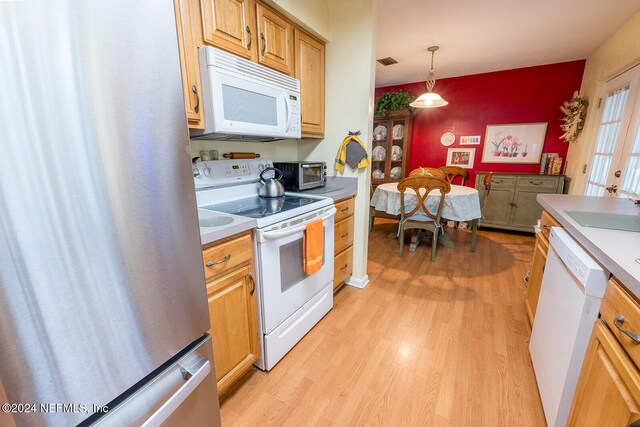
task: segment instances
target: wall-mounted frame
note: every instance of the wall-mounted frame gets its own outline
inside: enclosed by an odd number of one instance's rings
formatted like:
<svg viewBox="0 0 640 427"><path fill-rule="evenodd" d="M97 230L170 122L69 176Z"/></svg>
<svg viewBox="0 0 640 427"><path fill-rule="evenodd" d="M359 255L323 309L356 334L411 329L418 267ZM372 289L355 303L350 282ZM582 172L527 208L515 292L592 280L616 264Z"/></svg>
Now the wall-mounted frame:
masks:
<svg viewBox="0 0 640 427"><path fill-rule="evenodd" d="M482 136L479 135L475 136L461 136L460 139L460 145L479 145L481 141L481 137Z"/></svg>
<svg viewBox="0 0 640 427"><path fill-rule="evenodd" d="M475 155L475 148L448 148L447 159L446 166L456 166L469 169L473 167Z"/></svg>
<svg viewBox="0 0 640 427"><path fill-rule="evenodd" d="M537 164L540 160L546 134L547 122L542 123L506 124L491 125L487 125L482 157L482 163Z"/></svg>

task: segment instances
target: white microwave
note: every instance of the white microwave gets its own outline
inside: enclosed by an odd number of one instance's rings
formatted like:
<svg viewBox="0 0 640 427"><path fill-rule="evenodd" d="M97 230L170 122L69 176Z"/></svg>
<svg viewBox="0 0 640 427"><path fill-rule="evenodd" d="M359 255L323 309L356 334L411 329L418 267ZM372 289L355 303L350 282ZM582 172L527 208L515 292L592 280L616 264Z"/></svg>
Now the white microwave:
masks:
<svg viewBox="0 0 640 427"><path fill-rule="evenodd" d="M202 100L205 129L191 129L191 137L197 139L268 141L280 139L296 139L301 137L300 118L300 84L299 80L215 48L208 46L199 48L199 57L202 92Z"/></svg>

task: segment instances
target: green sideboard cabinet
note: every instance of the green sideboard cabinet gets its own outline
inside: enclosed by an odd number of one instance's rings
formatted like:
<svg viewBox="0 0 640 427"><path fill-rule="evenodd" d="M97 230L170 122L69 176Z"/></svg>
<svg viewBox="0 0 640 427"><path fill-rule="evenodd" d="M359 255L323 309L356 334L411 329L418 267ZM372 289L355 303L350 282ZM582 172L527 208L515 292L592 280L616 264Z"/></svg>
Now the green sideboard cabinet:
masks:
<svg viewBox="0 0 640 427"><path fill-rule="evenodd" d="M534 233L534 226L541 215L543 208L536 200L536 195L545 193L560 194L565 193L565 187L568 187L568 178L563 175L547 175L516 173L497 173L493 172L490 194L482 209L483 218L480 222L481 226ZM475 188L481 191L482 184L485 176L488 172L477 172Z"/></svg>

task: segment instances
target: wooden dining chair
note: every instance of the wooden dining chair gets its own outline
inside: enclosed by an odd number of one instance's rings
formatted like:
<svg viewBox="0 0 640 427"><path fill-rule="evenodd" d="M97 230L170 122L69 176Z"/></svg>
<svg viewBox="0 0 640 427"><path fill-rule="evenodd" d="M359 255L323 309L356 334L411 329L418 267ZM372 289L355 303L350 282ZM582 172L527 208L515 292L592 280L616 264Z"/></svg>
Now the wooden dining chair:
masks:
<svg viewBox="0 0 640 427"><path fill-rule="evenodd" d="M444 173L448 182L452 184L453 180L458 177L461 177L461 183L460 185L464 186L466 180L469 176L468 171L462 167L454 166L442 166L444 167L437 168Z"/></svg>
<svg viewBox="0 0 640 427"><path fill-rule="evenodd" d="M446 174L438 168L424 167L419 167L419 168L412 170L409 175L411 177L419 176L434 177L441 179L446 179Z"/></svg>
<svg viewBox="0 0 640 427"><path fill-rule="evenodd" d="M398 183L398 190L400 191L401 211L399 227L399 239L400 243L399 256L402 257L404 249L404 231L407 229L420 229L429 230L433 232L431 261L435 261L437 243L439 234L443 232L441 221L442 219L441 215L444 204L445 195L450 191L451 187L447 180L439 178L427 176L415 176L406 178ZM437 189L440 190L440 197L436 213L431 212L426 205L427 196L432 191ZM415 193L417 200L416 207L409 212L405 212L405 190L412 189Z"/></svg>
<svg viewBox="0 0 640 427"><path fill-rule="evenodd" d="M493 172L489 172L483 177L482 192L480 195L480 201L481 213L482 215L482 210L486 204L490 193L492 180ZM472 237L471 248L472 252L476 252L476 247L477 231L479 219L474 219L472 225Z"/></svg>

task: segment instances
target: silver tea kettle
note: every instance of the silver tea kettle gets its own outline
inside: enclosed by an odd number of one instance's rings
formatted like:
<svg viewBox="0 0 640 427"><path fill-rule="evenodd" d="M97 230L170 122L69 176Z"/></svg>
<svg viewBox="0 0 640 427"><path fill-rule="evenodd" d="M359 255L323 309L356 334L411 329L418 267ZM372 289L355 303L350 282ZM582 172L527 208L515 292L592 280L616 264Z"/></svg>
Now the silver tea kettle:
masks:
<svg viewBox="0 0 640 427"><path fill-rule="evenodd" d="M275 198L284 196L285 191L284 187L280 181L279 181L282 177L282 173L279 169L272 167L268 167L263 170L260 175L260 181L261 186L259 189L259 196L269 198ZM264 174L269 171L275 171L275 177L265 179Z"/></svg>

